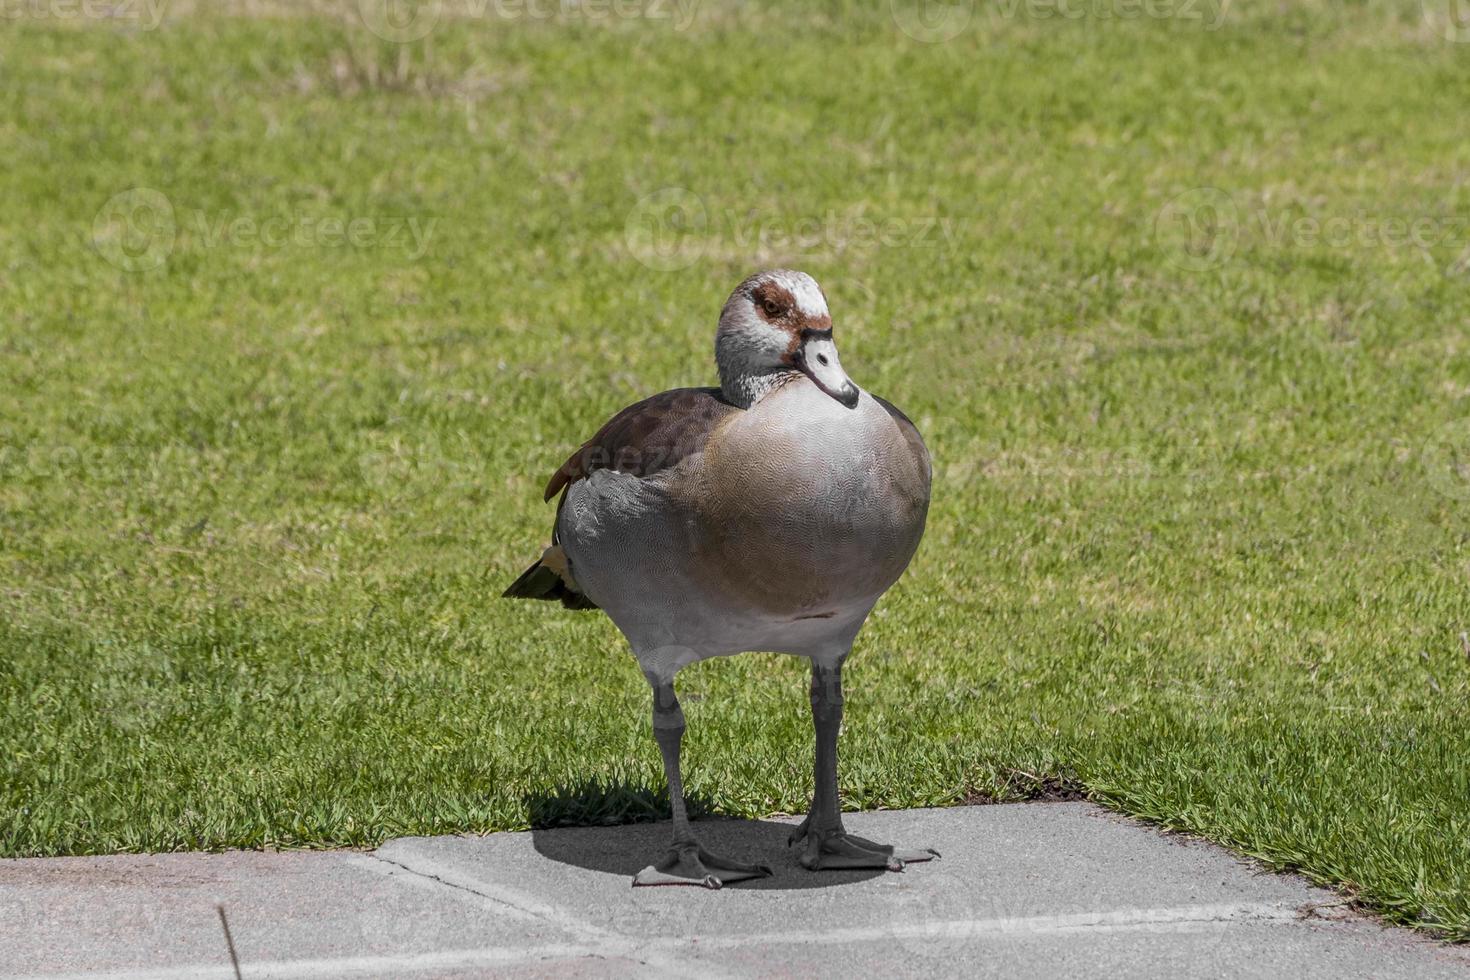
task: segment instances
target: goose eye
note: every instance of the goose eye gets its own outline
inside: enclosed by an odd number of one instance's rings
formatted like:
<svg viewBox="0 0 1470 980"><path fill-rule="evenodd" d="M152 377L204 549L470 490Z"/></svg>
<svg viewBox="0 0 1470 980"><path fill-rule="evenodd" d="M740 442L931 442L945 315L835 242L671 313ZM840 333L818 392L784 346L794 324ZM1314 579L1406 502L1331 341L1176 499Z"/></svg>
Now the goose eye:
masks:
<svg viewBox="0 0 1470 980"><path fill-rule="evenodd" d="M763 307L766 313L773 316L779 313L780 309L779 305L773 300L768 298L763 301Z"/></svg>

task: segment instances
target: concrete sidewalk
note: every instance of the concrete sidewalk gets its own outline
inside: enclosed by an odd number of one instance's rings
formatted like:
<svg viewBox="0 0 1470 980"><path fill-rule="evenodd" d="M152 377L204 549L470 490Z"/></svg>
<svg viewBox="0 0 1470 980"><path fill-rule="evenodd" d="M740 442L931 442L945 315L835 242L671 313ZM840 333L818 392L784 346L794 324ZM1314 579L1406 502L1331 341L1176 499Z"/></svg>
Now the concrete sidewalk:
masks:
<svg viewBox="0 0 1470 980"><path fill-rule="evenodd" d="M631 889L630 877L667 843L668 824L392 841L375 852L189 854L0 861L0 975L230 979L234 974L217 906L223 906L245 978L602 976L632 974L758 976L1052 976L1069 973L1139 977L1470 977L1470 950L1445 947L1347 912L1339 898L1291 877L1263 874L1219 849L1167 836L1089 805L1070 803L851 814L848 829L875 840L936 847L945 857L896 873L807 873L785 847L788 822L702 821L694 825L708 847L735 857L765 857L777 871L773 878L712 891L695 888Z"/></svg>

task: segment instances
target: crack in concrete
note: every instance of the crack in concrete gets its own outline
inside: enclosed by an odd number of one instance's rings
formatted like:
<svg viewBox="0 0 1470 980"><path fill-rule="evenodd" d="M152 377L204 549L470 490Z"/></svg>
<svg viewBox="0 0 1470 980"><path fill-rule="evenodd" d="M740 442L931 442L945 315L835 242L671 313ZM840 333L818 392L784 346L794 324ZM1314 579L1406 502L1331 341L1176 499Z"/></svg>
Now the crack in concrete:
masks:
<svg viewBox="0 0 1470 980"><path fill-rule="evenodd" d="M439 875L412 867L402 862L383 857L374 852L350 861L353 865L375 873L395 877L400 876L386 868L392 868L431 888L437 886L458 893L463 893L493 905L493 911L510 913L513 917L548 922L544 917L529 909L522 908L502 896L492 895L461 883L449 881ZM370 866L375 864L388 866L384 868Z"/></svg>
<svg viewBox="0 0 1470 980"><path fill-rule="evenodd" d="M398 869L416 878L442 887L459 897L465 895L493 904L497 911L507 910L520 918L533 920L595 942L596 946L570 947L553 947L583 958L590 956L617 957L634 960L658 974L685 978L696 972L700 975L718 977L723 975L702 964L697 964L674 955L674 949L661 949L657 942L636 942L577 918L560 907L539 901L514 889L489 885L477 879L450 871L421 855L396 859L374 852L363 858Z"/></svg>

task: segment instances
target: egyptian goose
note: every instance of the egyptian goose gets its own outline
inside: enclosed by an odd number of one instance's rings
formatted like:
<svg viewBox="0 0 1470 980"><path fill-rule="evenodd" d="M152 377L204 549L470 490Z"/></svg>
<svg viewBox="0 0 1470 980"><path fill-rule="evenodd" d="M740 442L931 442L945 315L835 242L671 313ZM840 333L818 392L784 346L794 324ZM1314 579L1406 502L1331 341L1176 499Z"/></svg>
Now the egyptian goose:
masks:
<svg viewBox="0 0 1470 980"><path fill-rule="evenodd" d="M844 831L838 794L837 743L842 713L841 668L868 613L908 566L924 531L932 478L929 456L917 429L899 409L854 385L840 365L825 296L810 275L785 269L751 275L734 290L721 311L715 345L721 387L675 389L654 396L620 411L558 469L545 489L545 500L560 495L550 548L504 594L510 597L558 599L571 608L602 608L625 635L653 691L653 730L662 755L672 803L674 841L664 857L637 875L633 884L720 884L772 874L770 868L713 855L697 843L687 817L681 784L680 748L685 722L672 682L681 667L707 658L749 651L785 652L812 661L810 697L815 729L815 792L810 813L791 838L805 843L799 862L809 870L902 867L938 856L929 849L902 850L854 837Z"/></svg>

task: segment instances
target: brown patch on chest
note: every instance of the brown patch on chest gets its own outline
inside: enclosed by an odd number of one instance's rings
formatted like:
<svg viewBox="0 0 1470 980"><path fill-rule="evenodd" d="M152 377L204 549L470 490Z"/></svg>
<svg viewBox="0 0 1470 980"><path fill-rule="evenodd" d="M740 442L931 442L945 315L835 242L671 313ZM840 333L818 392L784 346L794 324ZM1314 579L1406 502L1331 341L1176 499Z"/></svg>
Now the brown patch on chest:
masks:
<svg viewBox="0 0 1470 980"><path fill-rule="evenodd" d="M928 497L927 470L921 471L901 433L884 416L873 438L869 433L849 447L834 430L804 431L801 417L784 417L768 425L755 419L739 419L706 447L699 474L682 496L691 513L693 568L702 591L725 597L734 607L792 619L825 617L865 597L875 598L892 585L911 558L921 536Z"/></svg>

